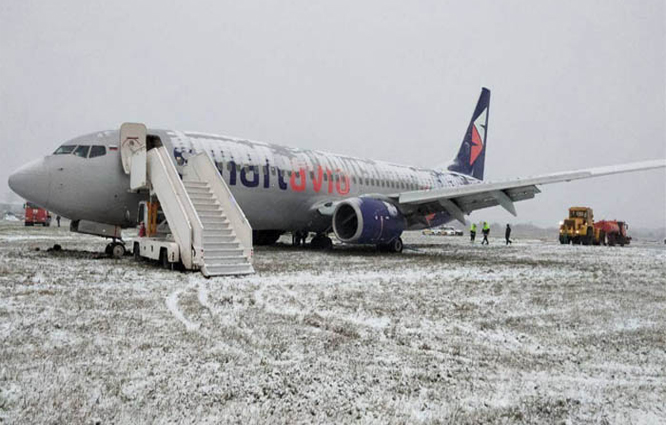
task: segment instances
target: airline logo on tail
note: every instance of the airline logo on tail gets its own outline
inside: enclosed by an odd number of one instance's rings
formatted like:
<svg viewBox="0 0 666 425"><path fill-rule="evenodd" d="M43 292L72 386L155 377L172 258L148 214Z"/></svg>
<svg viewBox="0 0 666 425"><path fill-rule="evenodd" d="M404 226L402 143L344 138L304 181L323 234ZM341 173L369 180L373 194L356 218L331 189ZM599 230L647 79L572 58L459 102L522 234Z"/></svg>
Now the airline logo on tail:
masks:
<svg viewBox="0 0 666 425"><path fill-rule="evenodd" d="M478 157L481 153L483 149L486 132L486 120L487 112L488 108L485 108L481 114L477 118L474 122L472 128L472 138L471 136L472 143L470 155L470 160L469 164L473 165Z"/></svg>

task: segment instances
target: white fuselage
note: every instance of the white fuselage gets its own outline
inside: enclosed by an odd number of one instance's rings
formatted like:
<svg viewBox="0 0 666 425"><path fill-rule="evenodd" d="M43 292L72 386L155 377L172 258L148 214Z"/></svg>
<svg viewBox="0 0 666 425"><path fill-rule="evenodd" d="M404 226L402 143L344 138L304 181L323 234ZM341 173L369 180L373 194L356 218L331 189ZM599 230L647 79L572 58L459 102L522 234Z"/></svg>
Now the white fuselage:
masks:
<svg viewBox="0 0 666 425"><path fill-rule="evenodd" d="M150 130L149 134L157 136L171 154L177 168L185 164L189 156L204 151L209 153L254 230L295 230L328 231L331 225L330 215L321 214L319 209L345 198L369 195L388 197L403 192L457 186L480 182L468 176L310 150L292 148L271 144L215 135L164 130ZM93 158L84 158L69 154L50 155L27 165L16 172L13 178L13 188L29 200L73 220L81 219L129 227L136 225L138 204L147 194L129 192L129 177L123 171L118 148L119 136L118 131L106 131L81 136L66 142L63 146L105 145L107 154ZM420 228L442 224L452 219L445 213L407 217L409 228ZM20 183L22 174L31 174L30 185Z"/></svg>

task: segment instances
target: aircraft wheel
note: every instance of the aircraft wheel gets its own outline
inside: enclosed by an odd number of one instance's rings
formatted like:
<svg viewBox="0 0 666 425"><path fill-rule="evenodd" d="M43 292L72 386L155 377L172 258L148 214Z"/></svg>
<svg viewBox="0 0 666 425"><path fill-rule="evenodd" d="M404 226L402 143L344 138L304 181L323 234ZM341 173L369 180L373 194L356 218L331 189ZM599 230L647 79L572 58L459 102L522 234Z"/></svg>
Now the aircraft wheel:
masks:
<svg viewBox="0 0 666 425"><path fill-rule="evenodd" d="M331 239L329 237L322 235L317 235L310 241L310 246L315 249L324 250L329 250L333 248L333 244Z"/></svg>
<svg viewBox="0 0 666 425"><path fill-rule="evenodd" d="M105 247L105 254L109 255L110 256L112 255L112 251L113 245L114 244L110 243Z"/></svg>
<svg viewBox="0 0 666 425"><path fill-rule="evenodd" d="M399 237L390 242L389 245L390 251L396 253L400 253L403 251L404 245L403 240Z"/></svg>
<svg viewBox="0 0 666 425"><path fill-rule="evenodd" d="M113 243L111 249L111 253L112 257L116 259L120 259L125 255L126 249L124 245L120 243Z"/></svg>

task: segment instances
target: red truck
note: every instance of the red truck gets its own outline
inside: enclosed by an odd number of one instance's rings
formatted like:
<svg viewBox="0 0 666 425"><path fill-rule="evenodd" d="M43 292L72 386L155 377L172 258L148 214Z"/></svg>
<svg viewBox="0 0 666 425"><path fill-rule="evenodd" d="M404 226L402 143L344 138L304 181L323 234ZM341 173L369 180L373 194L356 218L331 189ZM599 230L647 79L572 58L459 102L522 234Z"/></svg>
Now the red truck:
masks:
<svg viewBox="0 0 666 425"><path fill-rule="evenodd" d="M24 204L25 212L25 220L24 222L25 226L33 226L36 224L44 226L50 226L51 220L52 219L51 215L47 210L36 205L29 203Z"/></svg>
<svg viewBox="0 0 666 425"><path fill-rule="evenodd" d="M599 243L606 245L613 246L617 244L621 246L627 245L631 242L631 237L627 235L628 226L626 222L613 220L603 220L594 223L594 227L598 237Z"/></svg>

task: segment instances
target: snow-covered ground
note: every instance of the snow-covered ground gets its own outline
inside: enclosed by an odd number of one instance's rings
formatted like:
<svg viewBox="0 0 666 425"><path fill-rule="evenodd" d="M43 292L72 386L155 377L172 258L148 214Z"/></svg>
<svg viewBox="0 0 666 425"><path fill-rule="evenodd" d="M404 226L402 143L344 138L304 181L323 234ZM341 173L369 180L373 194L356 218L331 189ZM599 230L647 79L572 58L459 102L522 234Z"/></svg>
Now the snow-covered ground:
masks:
<svg viewBox="0 0 666 425"><path fill-rule="evenodd" d="M255 249L256 276L206 279L199 274L171 272L129 258L113 260L102 257L103 239L69 233L66 228L23 228L20 223L0 222L0 421L30 423L255 423L442 423L666 423L666 251L661 244L636 244L624 248L561 246L551 241L519 240L508 248L493 238L490 246L471 245L466 238L407 235L404 255L380 254L369 248L338 247L331 254L283 246ZM46 252L56 242L64 246L62 252Z"/></svg>

